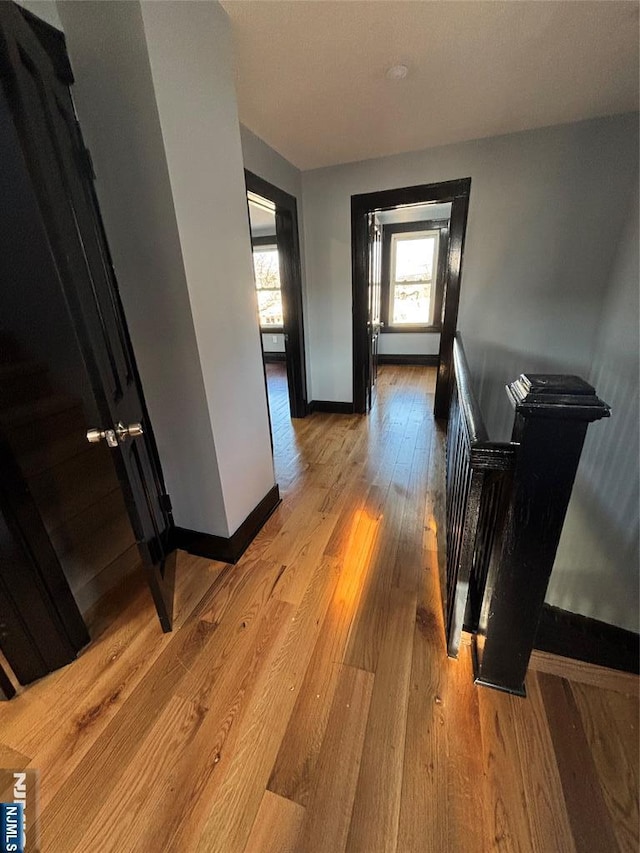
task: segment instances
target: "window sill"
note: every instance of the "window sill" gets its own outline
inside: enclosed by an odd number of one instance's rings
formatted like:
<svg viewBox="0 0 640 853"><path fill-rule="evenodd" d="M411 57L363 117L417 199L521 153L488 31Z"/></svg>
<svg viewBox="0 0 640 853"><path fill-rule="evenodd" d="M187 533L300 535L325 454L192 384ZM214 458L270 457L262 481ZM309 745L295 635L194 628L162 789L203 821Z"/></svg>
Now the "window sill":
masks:
<svg viewBox="0 0 640 853"><path fill-rule="evenodd" d="M416 333L441 333L441 326L406 325L398 326L391 326L387 325L381 329L381 334Z"/></svg>

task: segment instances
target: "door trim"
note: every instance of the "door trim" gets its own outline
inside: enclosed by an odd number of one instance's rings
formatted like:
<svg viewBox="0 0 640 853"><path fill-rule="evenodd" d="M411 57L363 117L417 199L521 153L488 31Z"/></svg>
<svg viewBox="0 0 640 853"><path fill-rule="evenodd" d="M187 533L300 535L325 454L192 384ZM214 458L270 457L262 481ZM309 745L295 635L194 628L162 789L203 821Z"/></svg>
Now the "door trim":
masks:
<svg viewBox="0 0 640 853"><path fill-rule="evenodd" d="M355 413L366 413L367 308L368 248L367 215L376 211L406 205L435 202L452 204L450 223L449 246L445 276L437 378L434 409L436 418L447 418L449 402L454 339L457 323L461 272L471 181L470 177L451 181L385 190L351 196L352 297L353 307L353 398Z"/></svg>
<svg viewBox="0 0 640 853"><path fill-rule="evenodd" d="M276 218L279 212L291 216L292 222L292 230L291 239L280 239L277 245L284 264L281 273L281 288L282 292L287 372L291 418L304 418L307 413L307 399L301 265L297 204L296 198L282 190L245 168L246 191L255 193L274 203L276 207Z"/></svg>

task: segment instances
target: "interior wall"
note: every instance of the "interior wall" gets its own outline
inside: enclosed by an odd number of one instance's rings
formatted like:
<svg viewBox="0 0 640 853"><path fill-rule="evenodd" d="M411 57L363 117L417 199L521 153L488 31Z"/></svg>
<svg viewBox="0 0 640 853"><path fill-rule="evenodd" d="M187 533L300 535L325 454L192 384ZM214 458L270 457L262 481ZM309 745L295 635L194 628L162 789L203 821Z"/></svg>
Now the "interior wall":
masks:
<svg viewBox="0 0 640 853"><path fill-rule="evenodd" d="M209 415L163 141L140 8L137 2L65 2L57 3L76 80L72 91L85 141L91 150L97 175L96 188L141 377L177 525L226 537L228 529L211 423Z"/></svg>
<svg viewBox="0 0 640 853"><path fill-rule="evenodd" d="M380 354L408 354L439 355L440 334L436 332L429 332L415 333L405 332L403 333L388 333L380 334L378 344Z"/></svg>
<svg viewBox="0 0 640 853"><path fill-rule="evenodd" d="M284 334L282 333L262 332L262 343L263 351L269 353L285 353Z"/></svg>
<svg viewBox="0 0 640 853"><path fill-rule="evenodd" d="M16 0L17 3L49 24L61 30L64 28L58 10L56 0Z"/></svg>
<svg viewBox="0 0 640 853"><path fill-rule="evenodd" d="M627 206L621 197L619 202L627 217L609 275L588 382L593 384L601 398L612 407L611 418L590 424L547 596L549 603L639 632L640 628L639 554L640 456L639 437L640 411L639 388L639 252L638 179L632 185L632 198Z"/></svg>
<svg viewBox="0 0 640 853"><path fill-rule="evenodd" d="M257 309L240 133L234 84L230 21L218 2L190 3L170 0L140 4L164 143L210 419L213 431L229 533L233 533L275 484L266 393L259 336L256 329Z"/></svg>
<svg viewBox="0 0 640 853"><path fill-rule="evenodd" d="M283 157L241 123L240 130L244 167L248 170L296 198L300 207L302 196L302 180L300 170ZM302 215L298 210L298 216Z"/></svg>

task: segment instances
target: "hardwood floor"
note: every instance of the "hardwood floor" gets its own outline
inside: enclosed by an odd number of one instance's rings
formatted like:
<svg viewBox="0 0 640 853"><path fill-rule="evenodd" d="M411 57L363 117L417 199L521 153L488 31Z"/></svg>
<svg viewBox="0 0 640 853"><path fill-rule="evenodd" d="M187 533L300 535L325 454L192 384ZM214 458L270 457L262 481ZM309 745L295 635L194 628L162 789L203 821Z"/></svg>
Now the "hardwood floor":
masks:
<svg viewBox="0 0 640 853"><path fill-rule="evenodd" d="M276 447L286 448L294 443L294 430L290 415L290 408L288 392L288 383L285 362L276 362L265 364L267 381L268 401L274 447L274 453Z"/></svg>
<svg viewBox="0 0 640 853"><path fill-rule="evenodd" d="M42 850L48 853L215 851L222 853L356 853L484 853L488 851L607 853L638 851L638 679L608 678L605 690L586 666L573 667L571 682L557 675L559 663L541 656L527 678L528 700L473 686L469 645L456 662L445 657L438 556L442 551L442 438L431 419L435 374L430 368L385 367L380 370L377 405L369 417L322 414L274 425L274 453L283 502L235 568L180 554L175 631L161 635L150 597L140 578L118 592L95 617L92 644L74 664L43 679L0 708L0 751L5 765L40 768Z"/></svg>

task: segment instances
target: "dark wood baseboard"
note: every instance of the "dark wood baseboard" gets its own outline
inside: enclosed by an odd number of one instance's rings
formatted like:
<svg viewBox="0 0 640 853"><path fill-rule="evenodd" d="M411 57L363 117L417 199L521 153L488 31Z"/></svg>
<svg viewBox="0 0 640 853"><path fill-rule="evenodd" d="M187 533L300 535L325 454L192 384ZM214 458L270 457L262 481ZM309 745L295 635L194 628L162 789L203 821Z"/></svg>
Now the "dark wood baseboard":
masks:
<svg viewBox="0 0 640 853"><path fill-rule="evenodd" d="M263 351L263 359L264 363L281 363L286 362L286 352L269 352Z"/></svg>
<svg viewBox="0 0 640 853"><path fill-rule="evenodd" d="M222 562L236 564L269 517L281 502L277 483L259 503L231 537L226 538L179 527L173 529L173 546L195 555Z"/></svg>
<svg viewBox="0 0 640 853"><path fill-rule="evenodd" d="M308 407L309 414L316 412L325 413L353 414L354 408L352 402L314 400L309 402Z"/></svg>
<svg viewBox="0 0 640 853"><path fill-rule="evenodd" d="M640 637L633 632L587 617L545 604L543 608L534 646L539 650L608 668L636 674L640 673Z"/></svg>
<svg viewBox="0 0 640 853"><path fill-rule="evenodd" d="M386 354L382 355L378 355L378 363L381 365L405 365L428 366L438 367L439 363L439 356L436 354L431 355L419 354Z"/></svg>

